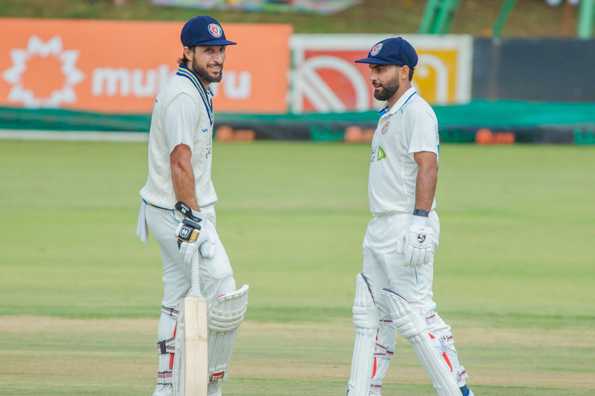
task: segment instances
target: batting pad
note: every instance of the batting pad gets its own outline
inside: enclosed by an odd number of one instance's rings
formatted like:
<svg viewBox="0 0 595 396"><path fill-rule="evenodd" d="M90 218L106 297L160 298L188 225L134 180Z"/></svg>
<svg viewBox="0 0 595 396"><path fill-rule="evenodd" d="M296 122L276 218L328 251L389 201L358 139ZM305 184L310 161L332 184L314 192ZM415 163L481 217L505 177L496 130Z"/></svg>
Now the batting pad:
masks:
<svg viewBox="0 0 595 396"><path fill-rule="evenodd" d="M355 331L355 338L350 377L347 386L347 396L368 396L371 382L373 358L375 346L375 341L379 320L378 312L373 298L370 285L368 280L361 272L356 278L355 296L353 308L353 320Z"/></svg>
<svg viewBox="0 0 595 396"><path fill-rule="evenodd" d="M383 289L382 292L387 301L387 305L398 332L404 337L408 339L416 353L421 363L430 377L434 388L439 396L460 396L461 392L456 383L454 377L446 363L433 346L427 326L423 318L413 310L407 300L394 291L389 289Z"/></svg>
<svg viewBox="0 0 595 396"><path fill-rule="evenodd" d="M244 319L247 310L249 285L244 285L234 292L217 297L209 306L209 315L208 324L209 328L208 343L209 359L208 363L209 371L209 382L215 382L220 381L225 377L228 364L231 358L234 343L238 328Z"/></svg>

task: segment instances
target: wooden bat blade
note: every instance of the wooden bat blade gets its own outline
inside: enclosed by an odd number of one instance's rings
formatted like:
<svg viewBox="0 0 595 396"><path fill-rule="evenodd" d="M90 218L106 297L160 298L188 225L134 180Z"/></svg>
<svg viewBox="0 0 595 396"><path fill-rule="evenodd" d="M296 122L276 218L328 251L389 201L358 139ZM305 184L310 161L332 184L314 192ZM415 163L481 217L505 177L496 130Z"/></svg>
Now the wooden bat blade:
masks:
<svg viewBox="0 0 595 396"><path fill-rule="evenodd" d="M208 376L208 336L207 313L207 303L202 297L188 296L184 300L185 334L185 367L184 378L185 396L207 396Z"/></svg>

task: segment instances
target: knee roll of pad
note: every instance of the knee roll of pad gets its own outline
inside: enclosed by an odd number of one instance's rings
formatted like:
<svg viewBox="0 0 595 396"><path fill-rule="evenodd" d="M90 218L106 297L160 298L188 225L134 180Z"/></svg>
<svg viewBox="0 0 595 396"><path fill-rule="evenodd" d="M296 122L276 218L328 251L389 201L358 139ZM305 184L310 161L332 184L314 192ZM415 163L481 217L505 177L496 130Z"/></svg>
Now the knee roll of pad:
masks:
<svg viewBox="0 0 595 396"><path fill-rule="evenodd" d="M395 326L400 335L406 338L411 338L424 332L426 328L425 324L421 316L413 312L406 312L403 316L394 319Z"/></svg>
<svg viewBox="0 0 595 396"><path fill-rule="evenodd" d="M408 302L404 298L394 291L387 289L383 289L382 292L387 298L388 307L390 311L390 315L399 334L404 337L409 339L423 333L428 328L423 318L411 308Z"/></svg>
<svg viewBox="0 0 595 396"><path fill-rule="evenodd" d="M231 293L217 297L209 306L208 321L209 329L216 332L226 332L236 329L244 319L247 310L248 300L248 294L249 286L244 284L241 288Z"/></svg>
<svg viewBox="0 0 595 396"><path fill-rule="evenodd" d="M358 274L356 281L356 286L354 302L352 310L354 327L358 328L373 329L377 329L379 324L379 317L378 310L375 304L370 285L366 277L362 274Z"/></svg>

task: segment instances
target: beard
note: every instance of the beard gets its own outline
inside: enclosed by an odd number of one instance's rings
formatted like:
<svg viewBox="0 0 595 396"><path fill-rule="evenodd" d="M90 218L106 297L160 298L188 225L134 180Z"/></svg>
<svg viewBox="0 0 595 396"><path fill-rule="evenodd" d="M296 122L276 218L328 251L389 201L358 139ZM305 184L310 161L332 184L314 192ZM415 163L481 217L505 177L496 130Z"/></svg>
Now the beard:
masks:
<svg viewBox="0 0 595 396"><path fill-rule="evenodd" d="M398 82L394 82L394 83L383 85L380 87L374 89L374 96L377 100L382 101L386 101L392 97L398 90L399 86Z"/></svg>
<svg viewBox="0 0 595 396"><path fill-rule="evenodd" d="M192 66L192 71L197 74L200 78L200 79L209 83L217 83L221 81L223 76L223 69L215 76L213 76L209 73L207 69L200 66L196 63L194 59L193 58L191 68Z"/></svg>

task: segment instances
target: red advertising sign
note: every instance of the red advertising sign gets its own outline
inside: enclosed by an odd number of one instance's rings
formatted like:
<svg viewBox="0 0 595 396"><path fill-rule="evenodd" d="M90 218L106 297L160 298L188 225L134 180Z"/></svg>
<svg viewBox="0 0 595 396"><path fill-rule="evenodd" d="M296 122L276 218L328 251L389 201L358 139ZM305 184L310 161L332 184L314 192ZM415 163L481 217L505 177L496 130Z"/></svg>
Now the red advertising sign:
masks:
<svg viewBox="0 0 595 396"><path fill-rule="evenodd" d="M373 97L368 75L368 65L354 63L355 59L365 57L373 44L389 36L369 35L329 35L293 35L292 46L295 68L291 106L294 112L306 112L310 111L325 112L362 111L378 107ZM442 103L465 102L469 100L471 92L471 64L472 38L465 36L445 36L437 37L413 35L405 36L416 48L419 55L419 63L415 70L414 83L420 93L431 103Z"/></svg>

